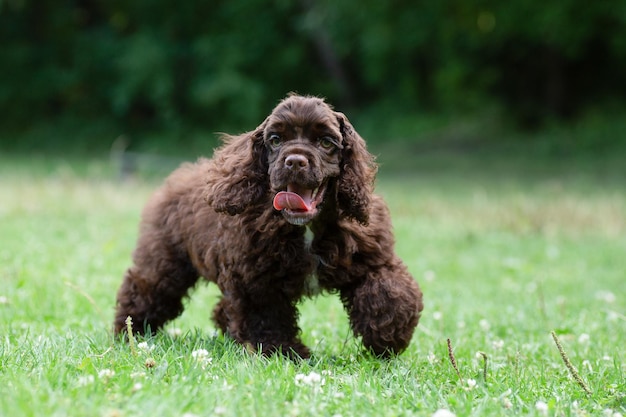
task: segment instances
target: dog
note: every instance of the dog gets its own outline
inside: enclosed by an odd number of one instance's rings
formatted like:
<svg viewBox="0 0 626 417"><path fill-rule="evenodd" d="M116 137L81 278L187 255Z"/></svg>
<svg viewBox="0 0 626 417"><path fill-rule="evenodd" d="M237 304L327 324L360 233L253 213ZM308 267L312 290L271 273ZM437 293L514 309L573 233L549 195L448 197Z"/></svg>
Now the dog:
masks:
<svg viewBox="0 0 626 417"><path fill-rule="evenodd" d="M300 340L297 304L302 298L321 291L338 294L345 308L354 336L360 337L365 348L377 356L387 357L403 352L409 344L423 309L422 293L418 284L395 253L390 213L383 199L373 192L377 166L365 143L344 114L336 111L321 98L291 94L278 104L267 118L254 130L237 136L225 135L223 145L215 151L212 158L184 164L170 175L152 197L144 209L132 265L125 275L117 296L114 330L117 335L125 331L127 317L132 317L132 331L141 334L154 332L183 312L183 299L201 277L218 285L222 296L213 310L212 319L222 332L244 346L264 355L281 354L293 359L310 358L310 351Z"/></svg>

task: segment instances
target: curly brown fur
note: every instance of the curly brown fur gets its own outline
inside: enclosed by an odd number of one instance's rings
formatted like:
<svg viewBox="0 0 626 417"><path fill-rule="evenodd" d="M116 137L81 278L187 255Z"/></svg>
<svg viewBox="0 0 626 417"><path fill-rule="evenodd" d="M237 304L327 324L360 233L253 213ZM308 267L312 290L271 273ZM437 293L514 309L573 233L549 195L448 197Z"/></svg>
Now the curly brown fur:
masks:
<svg viewBox="0 0 626 417"><path fill-rule="evenodd" d="M320 98L290 95L280 103L256 130L237 136L226 136L224 145L216 151L212 159L184 165L174 172L154 195L144 209L133 266L128 270L117 296L115 333L124 331L126 317L131 316L135 333L153 332L182 313L182 300L201 276L217 284L223 294L213 312L213 320L222 331L243 345L266 354L280 352L292 358L306 358L311 354L299 337L297 302L309 292L308 281L316 279L321 290L339 294L349 316L352 330L374 354L385 356L402 352L409 344L423 307L419 286L395 253L389 212L383 199L373 193L376 165L364 142L344 115L335 111ZM314 234L313 240L306 244L305 233L307 226Z"/></svg>

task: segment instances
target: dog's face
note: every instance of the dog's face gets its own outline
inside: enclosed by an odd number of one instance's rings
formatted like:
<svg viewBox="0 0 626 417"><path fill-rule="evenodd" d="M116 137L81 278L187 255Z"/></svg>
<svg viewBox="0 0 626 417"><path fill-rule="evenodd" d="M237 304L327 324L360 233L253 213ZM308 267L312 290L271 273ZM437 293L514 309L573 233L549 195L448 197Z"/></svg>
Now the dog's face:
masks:
<svg viewBox="0 0 626 417"><path fill-rule="evenodd" d="M271 190L275 195L273 203L275 209L279 210L288 222L295 225L306 225L317 216L324 201L330 180L339 176L342 151L344 146L338 116L323 100L312 97L290 97L282 102L267 119L263 133L264 145L267 151L268 169Z"/></svg>

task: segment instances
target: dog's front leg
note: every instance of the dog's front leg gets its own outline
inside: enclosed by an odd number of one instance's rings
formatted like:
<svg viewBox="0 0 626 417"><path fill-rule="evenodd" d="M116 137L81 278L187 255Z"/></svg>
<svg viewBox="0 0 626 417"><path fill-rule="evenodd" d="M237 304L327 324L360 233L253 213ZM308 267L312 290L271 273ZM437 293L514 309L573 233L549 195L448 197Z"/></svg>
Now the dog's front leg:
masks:
<svg viewBox="0 0 626 417"><path fill-rule="evenodd" d="M388 265L369 271L365 278L340 290L341 298L349 315L350 323L355 336L361 336L363 345L377 356L388 356L403 352L409 344L423 308L421 290L404 265L398 261L395 265Z"/></svg>
<svg viewBox="0 0 626 417"><path fill-rule="evenodd" d="M213 313L214 320L227 335L250 350L268 356L278 353L295 360L309 358L310 350L298 339L300 330L297 324L298 315L294 300L289 299L279 292L265 292L261 294L244 294L240 291L235 298L232 292L222 298Z"/></svg>

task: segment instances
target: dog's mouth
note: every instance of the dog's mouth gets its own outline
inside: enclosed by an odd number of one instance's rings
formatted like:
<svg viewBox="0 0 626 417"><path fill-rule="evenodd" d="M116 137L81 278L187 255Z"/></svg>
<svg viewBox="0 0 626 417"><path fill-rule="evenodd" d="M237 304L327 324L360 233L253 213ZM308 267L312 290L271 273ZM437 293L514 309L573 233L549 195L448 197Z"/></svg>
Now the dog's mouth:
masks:
<svg viewBox="0 0 626 417"><path fill-rule="evenodd" d="M293 183L287 185L287 190L278 192L275 196L273 202L274 209L281 211L286 220L291 224L303 226L310 222L318 213L318 206L323 200L326 189L326 181L320 185L312 189Z"/></svg>

